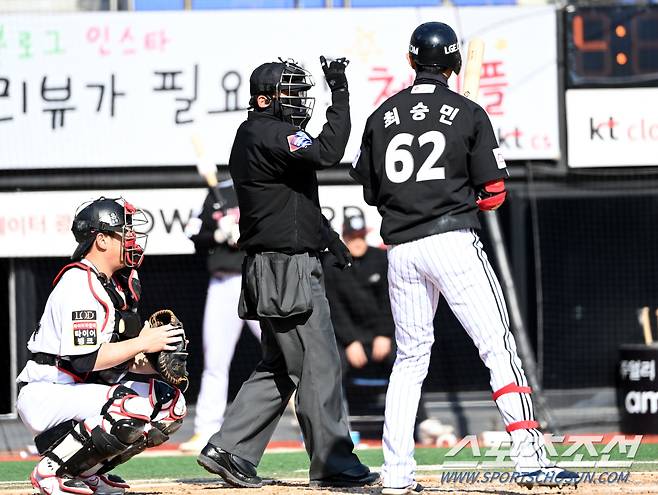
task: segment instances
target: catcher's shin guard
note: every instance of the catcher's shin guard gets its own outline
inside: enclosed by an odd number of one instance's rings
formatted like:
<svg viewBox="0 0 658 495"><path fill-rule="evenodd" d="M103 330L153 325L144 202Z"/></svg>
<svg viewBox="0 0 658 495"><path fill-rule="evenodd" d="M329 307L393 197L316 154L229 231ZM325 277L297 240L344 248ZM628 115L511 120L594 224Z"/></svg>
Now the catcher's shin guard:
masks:
<svg viewBox="0 0 658 495"><path fill-rule="evenodd" d="M88 419L84 422L70 421L52 428L38 436L35 440L41 453L58 465L56 476L74 477L88 472L106 460L114 457L123 452L133 444L144 438L144 430L152 410L148 399L137 396L134 391L124 386L117 386L110 389L110 397L101 410L102 416Z"/></svg>
<svg viewBox="0 0 658 495"><path fill-rule="evenodd" d="M95 473L99 475L108 473L115 468L129 460L129 459L142 452L147 448L147 441L146 436L142 435L142 437L118 455L104 461L100 467Z"/></svg>
<svg viewBox="0 0 658 495"><path fill-rule="evenodd" d="M57 477L74 477L90 469L107 458L112 457L125 450L128 446L110 433L103 431L99 425L89 431L82 422L78 422L75 426L57 440L44 453L44 460L52 461L47 465L51 466L55 463L55 473Z"/></svg>

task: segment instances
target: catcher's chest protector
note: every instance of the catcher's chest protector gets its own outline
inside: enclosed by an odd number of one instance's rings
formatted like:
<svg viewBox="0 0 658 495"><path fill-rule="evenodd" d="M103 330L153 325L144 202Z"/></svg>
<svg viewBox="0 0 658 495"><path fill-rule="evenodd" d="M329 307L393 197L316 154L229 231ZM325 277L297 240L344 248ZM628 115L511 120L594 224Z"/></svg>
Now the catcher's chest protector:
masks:
<svg viewBox="0 0 658 495"><path fill-rule="evenodd" d="M141 325L140 316L137 310L140 293L136 271L134 269L126 279L124 288L120 278L114 278L110 281L103 273L98 273L90 266L80 262L75 262L69 264L62 268L52 283L53 289L67 270L74 268L81 269L96 276L108 295L113 304L115 312L115 322L111 342L132 338L137 336L141 329ZM103 300L92 290L94 297L98 300L101 305L106 306ZM109 307L105 309L109 312Z"/></svg>

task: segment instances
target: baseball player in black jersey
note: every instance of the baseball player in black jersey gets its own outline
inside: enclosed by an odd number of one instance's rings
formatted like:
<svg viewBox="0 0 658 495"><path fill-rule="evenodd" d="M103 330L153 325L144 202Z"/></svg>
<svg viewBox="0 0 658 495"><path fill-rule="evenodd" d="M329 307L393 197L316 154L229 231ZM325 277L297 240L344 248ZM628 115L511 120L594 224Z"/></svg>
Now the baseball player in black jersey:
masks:
<svg viewBox="0 0 658 495"><path fill-rule="evenodd" d="M349 253L323 216L319 205L316 169L337 164L343 156L350 129L349 106L345 58L328 62L321 56L324 74L332 93L332 104L326 111L327 121L318 137L312 137L303 130L310 117L313 99L306 94L313 84L307 71L292 61L267 62L255 69L250 78L251 110L237 131L229 162L240 209L240 232L239 247L247 252L243 266L242 291L238 312L243 319L258 319L261 325L263 358L252 375L243 385L228 411L220 431L212 437L197 459L201 465L237 487L260 487L263 481L256 475L256 467L292 394L296 390L296 413L310 459L309 477L311 486L361 486L377 482L380 476L361 463L353 451L342 393L340 363L325 293L319 252L329 247L343 267L350 263Z"/></svg>
<svg viewBox="0 0 658 495"><path fill-rule="evenodd" d="M351 176L363 186L365 202L377 207L382 217L381 234L384 242L392 246L389 252L389 292L396 329L397 355L387 394L384 433L383 494L417 493L423 488L414 481L413 428L422 383L427 373L434 336L433 321L440 295L445 297L453 312L478 348L481 358L490 371L493 396L512 440L511 456L524 485L552 485L577 482L577 474L550 465L534 414L530 392L509 326L509 320L502 292L476 232L479 228L478 209L491 210L498 208L506 197L504 182L508 172L487 114L480 106L448 88L448 77L462 68L458 37L448 25L436 21L419 25L412 35L408 49L408 61L417 74L414 84L388 99L370 116L366 124L359 154L354 161Z"/></svg>

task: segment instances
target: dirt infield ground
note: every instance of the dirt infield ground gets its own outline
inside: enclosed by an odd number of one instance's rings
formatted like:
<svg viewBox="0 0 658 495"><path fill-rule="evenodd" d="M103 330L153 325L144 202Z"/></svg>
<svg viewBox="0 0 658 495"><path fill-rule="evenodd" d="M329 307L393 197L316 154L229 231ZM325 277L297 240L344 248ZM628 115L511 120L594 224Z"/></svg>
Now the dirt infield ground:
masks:
<svg viewBox="0 0 658 495"><path fill-rule="evenodd" d="M562 489L552 488L535 488L530 490L511 483L491 483L465 484L451 483L441 484L439 476L421 477L420 482L426 487L425 493L480 495L519 495L560 494L587 495L630 494L637 495L658 493L658 472L643 473L633 471L628 482L611 484L582 484L576 489L568 487ZM326 493L375 495L380 493L381 487L372 487L360 489L340 489L326 490L310 489L304 481L294 481L280 482L257 489L234 489L214 480L204 479L193 479L177 481L133 481L129 493L133 495L208 495L219 492L223 495L251 494L256 495L274 495ZM0 495L27 495L36 492L25 484L9 486L4 482L0 487Z"/></svg>

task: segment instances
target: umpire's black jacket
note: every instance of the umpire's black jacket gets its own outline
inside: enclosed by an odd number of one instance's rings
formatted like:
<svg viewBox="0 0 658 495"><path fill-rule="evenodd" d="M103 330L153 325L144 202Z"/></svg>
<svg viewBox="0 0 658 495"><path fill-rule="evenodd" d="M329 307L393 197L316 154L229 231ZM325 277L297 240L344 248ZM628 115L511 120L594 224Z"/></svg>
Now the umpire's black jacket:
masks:
<svg viewBox="0 0 658 495"><path fill-rule="evenodd" d="M327 121L318 137L314 139L304 131L278 118L270 107L263 111L253 110L238 129L229 160L229 167L240 206L240 233L239 246L248 252L277 251L289 254L321 251L327 246L329 231L320 211L316 169L337 164L343 156L350 132L349 97L347 90L339 90L332 93L332 104L326 111Z"/></svg>

